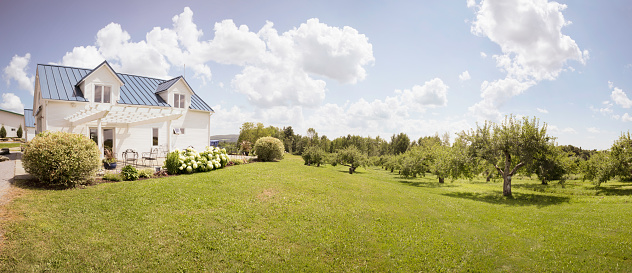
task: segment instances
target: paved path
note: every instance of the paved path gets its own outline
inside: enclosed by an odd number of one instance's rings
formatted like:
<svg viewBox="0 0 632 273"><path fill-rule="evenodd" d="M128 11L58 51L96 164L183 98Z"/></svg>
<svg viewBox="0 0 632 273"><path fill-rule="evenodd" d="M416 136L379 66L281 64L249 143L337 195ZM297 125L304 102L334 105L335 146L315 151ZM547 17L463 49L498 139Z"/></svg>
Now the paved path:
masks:
<svg viewBox="0 0 632 273"><path fill-rule="evenodd" d="M0 162L0 205L2 205L9 201L7 194L11 186L10 180L14 178L15 172L15 166L16 158L20 158L21 153L18 153L11 151L11 153L5 156L9 157L11 160Z"/></svg>

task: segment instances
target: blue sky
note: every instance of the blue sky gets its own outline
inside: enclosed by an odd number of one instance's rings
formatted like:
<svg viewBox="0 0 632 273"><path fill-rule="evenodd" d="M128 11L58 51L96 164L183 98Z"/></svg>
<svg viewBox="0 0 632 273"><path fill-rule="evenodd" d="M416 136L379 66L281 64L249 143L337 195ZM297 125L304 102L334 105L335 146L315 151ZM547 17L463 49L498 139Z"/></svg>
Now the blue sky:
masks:
<svg viewBox="0 0 632 273"><path fill-rule="evenodd" d="M558 138L558 143L605 150L624 132L632 128L632 56L629 52L632 5L629 1L566 1L552 2L540 0L464 1L238 1L109 1L105 7L84 1L3 1L0 5L0 108L15 111L32 107L33 81L37 63L50 63L87 68L94 67L105 59L119 72L169 79L184 73L193 90L217 111L211 118L213 134L237 133L242 122L251 121L282 127L290 125L301 135L310 127L332 139L347 134L388 137L403 131L413 138L445 132L455 133L472 127L484 120L500 121L505 115L534 116L547 123L549 134Z"/></svg>

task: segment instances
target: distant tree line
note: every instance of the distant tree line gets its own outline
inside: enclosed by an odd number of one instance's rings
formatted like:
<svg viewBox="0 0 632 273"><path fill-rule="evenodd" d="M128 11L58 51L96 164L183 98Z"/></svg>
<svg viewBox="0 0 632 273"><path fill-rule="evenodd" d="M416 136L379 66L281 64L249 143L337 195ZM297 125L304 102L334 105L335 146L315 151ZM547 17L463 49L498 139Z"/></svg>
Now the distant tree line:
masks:
<svg viewBox="0 0 632 273"><path fill-rule="evenodd" d="M622 134L610 149L602 151L588 150L570 145L557 145L555 138L547 134L547 126L535 118L507 116L502 123L486 122L471 130L457 133L454 141L450 141L450 134L426 136L413 140L405 133L393 134L389 140L379 137L364 137L350 134L330 140L326 135L319 136L315 129L309 128L304 136L296 133L291 126L280 128L272 126L266 127L261 123L246 122L241 126L237 147L241 153L249 153L257 139L269 136L279 139L284 144L285 152L302 156L306 165L320 166L321 164L344 165L349 167L349 173L354 173L359 166L377 166L405 177L415 177L430 174L436 175L439 183L444 183L445 179L471 178L482 175L487 180L499 178L503 179L503 195L511 196L511 180L515 174L536 175L543 185L556 180L563 183L570 175L581 176L582 179L594 181L597 186L615 177L624 180L632 180L632 140L629 132Z"/></svg>

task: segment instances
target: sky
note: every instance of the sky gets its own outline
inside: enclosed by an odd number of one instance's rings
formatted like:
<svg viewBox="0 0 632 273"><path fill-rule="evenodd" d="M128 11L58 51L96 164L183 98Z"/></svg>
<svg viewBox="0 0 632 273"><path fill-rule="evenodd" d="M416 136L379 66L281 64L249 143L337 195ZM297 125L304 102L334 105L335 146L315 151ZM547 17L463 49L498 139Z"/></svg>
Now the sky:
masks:
<svg viewBox="0 0 632 273"><path fill-rule="evenodd" d="M211 134L236 134L243 122L256 122L279 127L292 126L295 132L304 135L309 127L331 139L349 134L390 139L393 134L404 132L413 139L447 132L452 135L475 127L485 121L501 122L507 115L537 117L560 145L570 144L587 149L608 149L621 133L632 129L632 31L632 1L465 0L461 1L184 1L109 1L104 5L91 1L0 1L0 108L20 113L32 107L36 64L55 64L92 69L106 59L117 72L167 79L183 75L196 93L216 111L211 118Z"/></svg>

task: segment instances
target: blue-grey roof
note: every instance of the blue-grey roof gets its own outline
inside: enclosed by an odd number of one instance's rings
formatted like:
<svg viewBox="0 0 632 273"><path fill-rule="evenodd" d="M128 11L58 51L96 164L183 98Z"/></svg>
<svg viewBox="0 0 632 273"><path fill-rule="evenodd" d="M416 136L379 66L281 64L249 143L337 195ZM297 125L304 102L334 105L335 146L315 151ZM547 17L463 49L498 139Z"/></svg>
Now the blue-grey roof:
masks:
<svg viewBox="0 0 632 273"><path fill-rule="evenodd" d="M94 70L54 65L38 64L37 69L42 98L46 99L87 102L88 101L77 85ZM124 84L121 88L120 100L116 103L123 104L172 107L167 103L156 92L160 86L165 86L167 82L179 79L165 80L133 75L119 73L115 73ZM190 109L208 111L214 111L198 95L194 93L191 99Z"/></svg>
<svg viewBox="0 0 632 273"><path fill-rule="evenodd" d="M164 82L158 85L156 92L157 93L167 90L181 78L181 76L179 76L177 77L172 79Z"/></svg>
<svg viewBox="0 0 632 273"><path fill-rule="evenodd" d="M25 127L35 127L35 120L33 114L33 110L31 109L24 109L24 115L25 123Z"/></svg>

